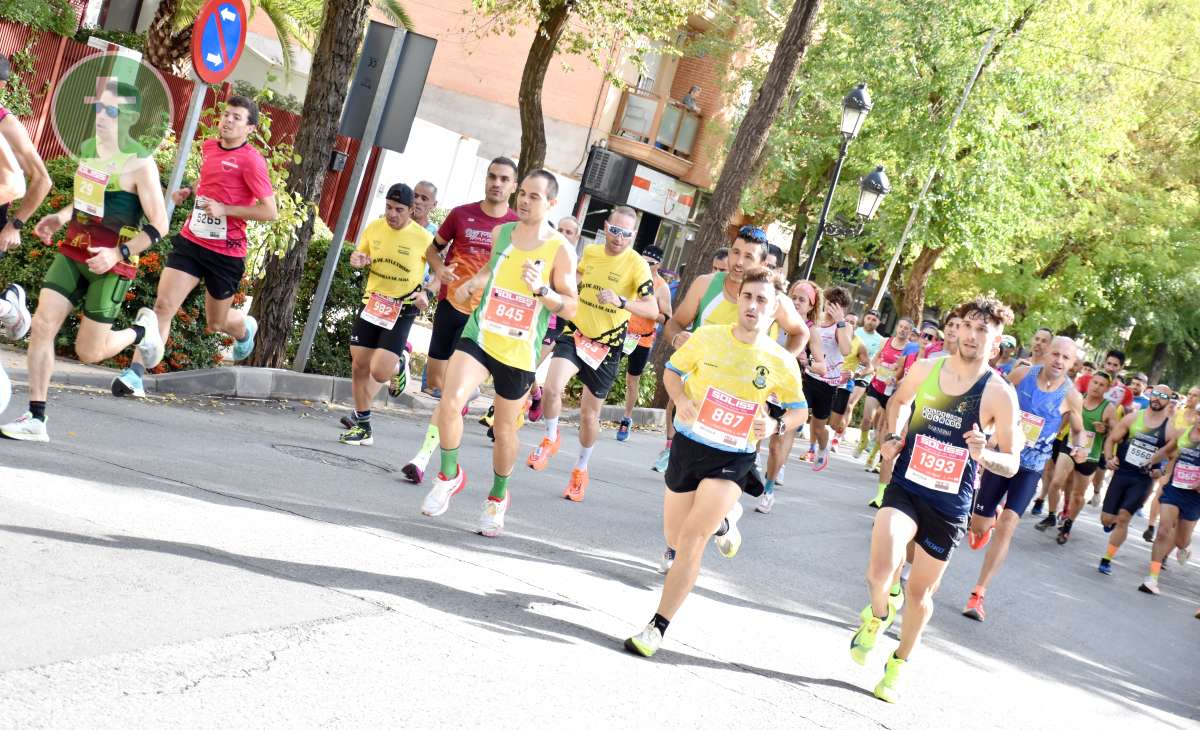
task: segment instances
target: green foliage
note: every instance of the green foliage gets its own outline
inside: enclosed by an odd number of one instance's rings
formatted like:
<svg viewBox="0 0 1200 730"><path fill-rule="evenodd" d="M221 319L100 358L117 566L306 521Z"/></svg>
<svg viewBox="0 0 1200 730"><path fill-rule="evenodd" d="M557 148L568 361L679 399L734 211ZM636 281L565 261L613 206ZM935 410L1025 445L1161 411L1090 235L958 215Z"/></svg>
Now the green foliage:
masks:
<svg viewBox="0 0 1200 730"><path fill-rule="evenodd" d="M328 298L318 326L311 353L305 371L350 378L349 342L356 315L361 305L365 280L364 271L350 267L349 258L354 245L350 243L343 247L333 278ZM294 311L292 330L289 336L288 359L293 361L332 239L332 234L327 228L323 231L315 231L297 290L297 304Z"/></svg>
<svg viewBox="0 0 1200 730"><path fill-rule="evenodd" d="M267 86L261 89L244 80L235 80L232 85L233 94L245 96L295 114L299 114L302 109L302 101L290 94L281 94L270 88L270 84L275 80L275 76L268 76Z"/></svg>
<svg viewBox="0 0 1200 730"><path fill-rule="evenodd" d="M145 33L139 33L114 30L107 30L97 27L82 27L74 35L74 40L81 43L87 43L89 38L97 38L144 53L147 37Z"/></svg>
<svg viewBox="0 0 1200 730"><path fill-rule="evenodd" d="M655 394L655 389L657 380L653 365L648 362L639 382L639 390L638 399L635 405L646 407L650 406ZM626 378L627 372L628 358L622 358L619 367L618 374L608 395L604 402L609 405L623 405L625 401L627 383ZM584 386L578 378L572 378L568 383L564 396L565 401L573 406L577 406L581 398Z"/></svg>
<svg viewBox="0 0 1200 730"><path fill-rule="evenodd" d="M50 31L62 36L71 36L75 33L78 20L75 10L67 0L0 0L0 19L8 20L18 24L27 26L34 31Z"/></svg>
<svg viewBox="0 0 1200 730"><path fill-rule="evenodd" d="M0 91L0 103L16 116L27 117L33 113L32 102L32 92L25 77L34 70L34 58L32 52L28 47L10 56L10 76L5 88Z"/></svg>

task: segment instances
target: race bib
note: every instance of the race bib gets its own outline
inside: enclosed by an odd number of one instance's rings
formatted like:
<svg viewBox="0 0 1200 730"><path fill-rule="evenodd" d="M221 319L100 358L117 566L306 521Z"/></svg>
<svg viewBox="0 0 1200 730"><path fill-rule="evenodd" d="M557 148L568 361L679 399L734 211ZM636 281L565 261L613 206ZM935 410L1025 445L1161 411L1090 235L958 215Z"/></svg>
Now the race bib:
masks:
<svg viewBox="0 0 1200 730"><path fill-rule="evenodd" d="M403 307L403 301L372 292L360 315L361 319L384 329L389 330L393 329Z"/></svg>
<svg viewBox="0 0 1200 730"><path fill-rule="evenodd" d="M103 218L105 207L104 195L111 176L109 174L81 164L77 169L74 179L74 209L97 218Z"/></svg>
<svg viewBox="0 0 1200 730"><path fill-rule="evenodd" d="M1148 464L1155 451L1147 447L1140 442L1135 440L1130 440L1124 460L1128 464L1135 467L1142 467Z"/></svg>
<svg viewBox="0 0 1200 730"><path fill-rule="evenodd" d="M631 332L626 332L625 338L623 344L622 350L625 355L630 355L637 347L642 336Z"/></svg>
<svg viewBox="0 0 1200 730"><path fill-rule="evenodd" d="M575 331L573 335L576 353L580 360L593 370L597 370L607 357L610 351L610 346L592 340L582 335L579 331Z"/></svg>
<svg viewBox="0 0 1200 730"><path fill-rule="evenodd" d="M192 212L189 224L189 228L193 235L206 240L227 240L227 216L213 216L201 209L200 204L205 198L198 198L197 203Z"/></svg>
<svg viewBox="0 0 1200 730"><path fill-rule="evenodd" d="M893 382L896 372L896 367L884 365L881 364L876 370L876 378L885 383L889 384Z"/></svg>
<svg viewBox="0 0 1200 730"><path fill-rule="evenodd" d="M520 294L501 288L494 288L487 299L487 305L481 320L481 329L506 337L521 340L528 340L539 305L535 297Z"/></svg>
<svg viewBox="0 0 1200 730"><path fill-rule="evenodd" d="M757 403L740 399L711 387L707 391L693 427L694 432L713 443L737 450L747 449L754 416L758 407Z"/></svg>
<svg viewBox="0 0 1200 730"><path fill-rule="evenodd" d="M939 492L955 494L959 492L969 453L968 448L954 446L923 434L918 434L915 438L910 461L905 477L911 482Z"/></svg>
<svg viewBox="0 0 1200 730"><path fill-rule="evenodd" d="M1024 434L1027 445L1031 445L1038 441L1040 436L1045 422L1045 418L1022 411L1020 413L1020 426Z"/></svg>
<svg viewBox="0 0 1200 730"><path fill-rule="evenodd" d="M1084 431L1081 443L1080 445L1086 450L1090 451L1094 443L1096 435L1095 432L1089 431Z"/></svg>
<svg viewBox="0 0 1200 730"><path fill-rule="evenodd" d="M1200 466L1177 462L1175 466L1172 482L1173 486L1184 489L1200 490Z"/></svg>

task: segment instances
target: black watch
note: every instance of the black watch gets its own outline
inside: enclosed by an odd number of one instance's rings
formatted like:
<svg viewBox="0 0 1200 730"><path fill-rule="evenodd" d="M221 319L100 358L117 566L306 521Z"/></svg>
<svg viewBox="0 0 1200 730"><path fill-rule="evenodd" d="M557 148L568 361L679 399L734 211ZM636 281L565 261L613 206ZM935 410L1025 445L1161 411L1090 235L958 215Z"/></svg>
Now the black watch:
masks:
<svg viewBox="0 0 1200 730"><path fill-rule="evenodd" d="M126 244L122 243L118 245L118 249L120 253L123 260L127 263L131 262L131 252L129 248Z"/></svg>
<svg viewBox="0 0 1200 730"><path fill-rule="evenodd" d="M22 230L26 222L16 217L11 217L9 221L13 228L18 231Z"/></svg>
<svg viewBox="0 0 1200 730"><path fill-rule="evenodd" d="M549 287L543 284L543 285L533 292L536 297L545 297L549 293L550 289Z"/></svg>
<svg viewBox="0 0 1200 730"><path fill-rule="evenodd" d="M884 444L892 441L903 441L903 437L899 434L894 432L891 432L886 435L884 439Z"/></svg>
<svg viewBox="0 0 1200 730"><path fill-rule="evenodd" d="M627 303L627 299L624 297L618 295L619 303L619 309L625 310Z"/></svg>
<svg viewBox="0 0 1200 730"><path fill-rule="evenodd" d="M777 421L776 435L781 436L785 434L787 430L787 426L783 418L778 418Z"/></svg>

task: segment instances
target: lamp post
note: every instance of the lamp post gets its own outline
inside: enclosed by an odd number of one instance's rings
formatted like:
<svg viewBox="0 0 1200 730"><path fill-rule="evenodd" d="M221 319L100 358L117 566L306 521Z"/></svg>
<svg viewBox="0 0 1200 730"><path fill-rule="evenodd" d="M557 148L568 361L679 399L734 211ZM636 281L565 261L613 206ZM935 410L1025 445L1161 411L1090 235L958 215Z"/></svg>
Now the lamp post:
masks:
<svg viewBox="0 0 1200 730"><path fill-rule="evenodd" d="M865 82L856 86L843 98L843 111L840 129L843 139L832 175L830 185L820 215L816 232L805 264L804 277L810 279L822 238L826 235L834 237L853 237L861 234L866 220L874 216L883 198L891 189L882 166L860 180L860 197L857 211L859 222L856 226L842 221L831 223L827 221L829 211L850 143L859 133L873 105Z"/></svg>

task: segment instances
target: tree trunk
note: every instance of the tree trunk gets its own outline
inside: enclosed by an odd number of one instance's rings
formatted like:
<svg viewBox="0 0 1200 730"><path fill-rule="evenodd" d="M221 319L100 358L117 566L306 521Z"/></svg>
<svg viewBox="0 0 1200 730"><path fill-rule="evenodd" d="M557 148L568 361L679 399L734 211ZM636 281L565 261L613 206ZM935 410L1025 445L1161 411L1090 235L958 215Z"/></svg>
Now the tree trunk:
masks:
<svg viewBox="0 0 1200 730"><path fill-rule="evenodd" d="M1148 374L1150 384L1158 384L1160 381L1166 369L1168 360L1168 344L1164 341L1158 341L1155 346L1153 352Z"/></svg>
<svg viewBox="0 0 1200 730"><path fill-rule="evenodd" d="M910 317L915 322L919 324L923 315L924 305L924 293L925 287L937 261L944 248L923 248L910 267L903 289L903 303L898 310L901 315Z"/></svg>
<svg viewBox="0 0 1200 730"><path fill-rule="evenodd" d="M732 142L719 178L705 210L701 216L696 241L688 248L678 291L682 297L695 278L709 270L708 263L716 249L728 244L726 226L738 209L742 194L757 167L771 127L787 95L804 53L810 42L813 28L822 0L796 0L792 7L763 82L756 92ZM661 385L661 373L670 354L668 346L655 348L653 361L659 384L653 404L660 407L666 403L665 389Z"/></svg>
<svg viewBox="0 0 1200 730"><path fill-rule="evenodd" d="M162 0L157 8L153 19L148 29L144 55L146 61L156 68L172 74L183 75L187 71L183 67L191 52L192 25L188 25L178 33L173 32L181 0Z"/></svg>
<svg viewBox="0 0 1200 730"><path fill-rule="evenodd" d="M521 145L518 162L518 180L530 170L544 167L547 146L542 103L542 91L547 71L575 4L575 0L543 0L540 4L544 16L538 27L526 58L518 94L521 129Z"/></svg>
<svg viewBox="0 0 1200 730"><path fill-rule="evenodd" d="M313 54L312 70L301 115L304 121L295 138L294 151L302 160L290 168L288 190L307 202L320 200L331 153L335 146L339 121L365 28L369 0L330 0L326 3L322 25ZM294 314L296 294L314 228L315 206L309 208L309 215L298 231L294 246L282 257L269 256L264 278L257 290L252 309L260 325L255 349L249 364L270 367L283 367L287 358L288 340L294 329ZM369 146L364 144L359 153L369 154Z"/></svg>

